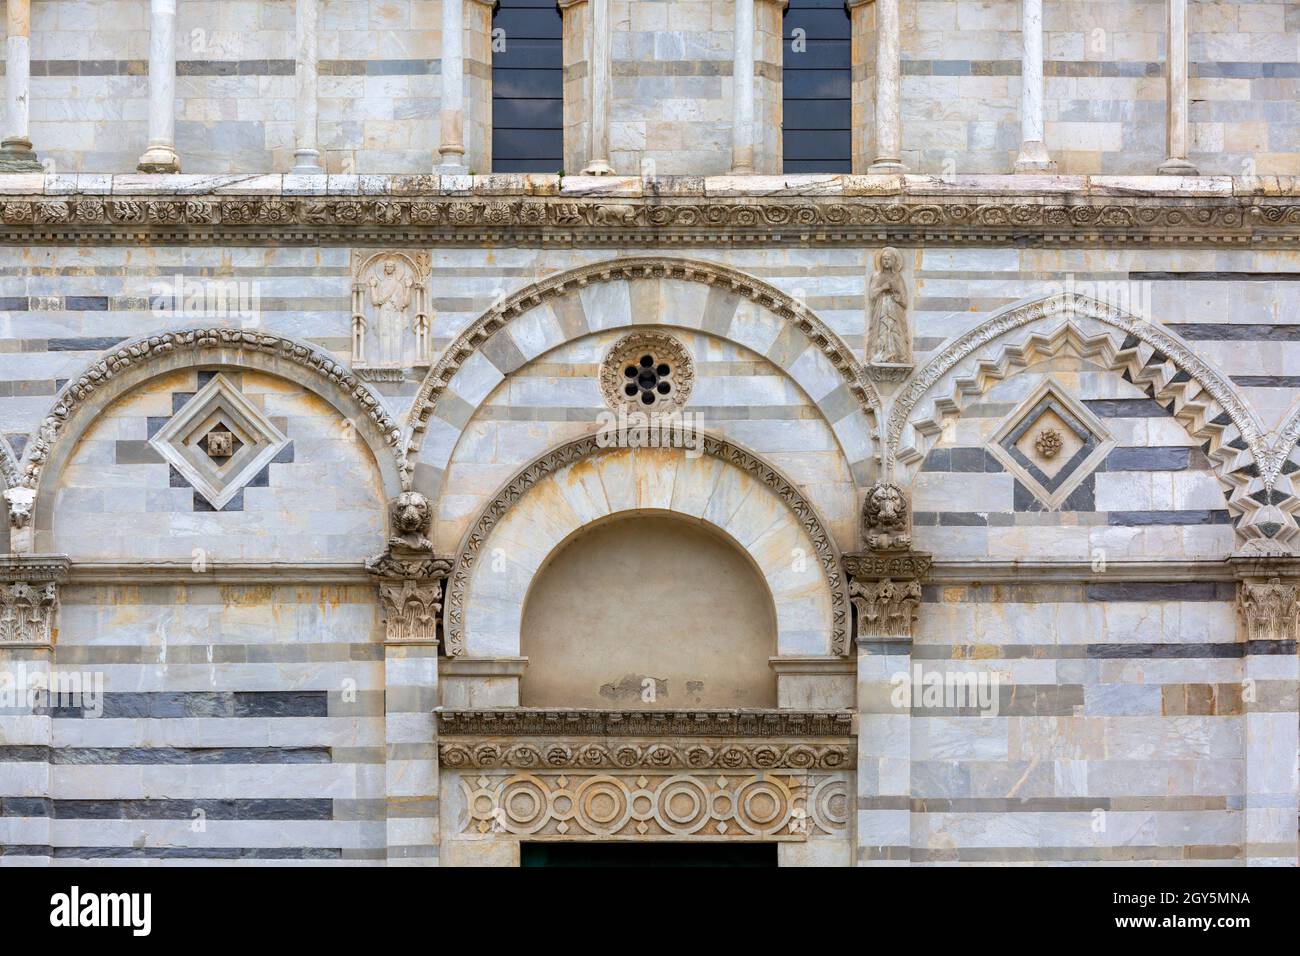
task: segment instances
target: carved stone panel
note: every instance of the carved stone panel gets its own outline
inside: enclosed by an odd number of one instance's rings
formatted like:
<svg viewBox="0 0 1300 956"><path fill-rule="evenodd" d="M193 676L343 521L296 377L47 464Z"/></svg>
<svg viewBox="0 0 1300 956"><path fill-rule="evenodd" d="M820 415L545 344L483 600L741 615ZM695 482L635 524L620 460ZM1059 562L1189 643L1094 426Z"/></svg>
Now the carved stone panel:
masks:
<svg viewBox="0 0 1300 956"><path fill-rule="evenodd" d="M382 252L368 255L354 254L354 273L352 297L352 366L362 378L375 381L402 381L404 369L428 367L431 355L430 336L431 318L428 305L428 282L430 262L428 253Z"/></svg>
<svg viewBox="0 0 1300 956"><path fill-rule="evenodd" d="M465 803L460 832L483 834L497 833L540 838L632 839L636 840L731 839L803 840L815 836L844 836L851 812L850 774L794 771L681 773L648 770L626 772L470 772L458 780Z"/></svg>

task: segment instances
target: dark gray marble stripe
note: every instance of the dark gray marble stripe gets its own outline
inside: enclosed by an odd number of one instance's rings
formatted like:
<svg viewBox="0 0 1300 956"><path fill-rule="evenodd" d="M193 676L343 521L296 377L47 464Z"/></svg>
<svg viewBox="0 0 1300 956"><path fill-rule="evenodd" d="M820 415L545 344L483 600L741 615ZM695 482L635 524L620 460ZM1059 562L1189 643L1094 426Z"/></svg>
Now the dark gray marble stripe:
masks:
<svg viewBox="0 0 1300 956"><path fill-rule="evenodd" d="M120 819L143 820L192 819L195 811L201 811L208 820L330 820L334 818L333 800L326 798L251 798L247 799L150 799L62 800L44 801L52 805L48 814L57 819ZM4 815L9 800L0 805L0 815Z"/></svg>
<svg viewBox="0 0 1300 956"><path fill-rule="evenodd" d="M50 753L52 765L145 765L168 764L318 764L331 762L330 747L300 747L286 748L264 747L154 748L52 748ZM0 748L0 760L3 760L3 748Z"/></svg>
<svg viewBox="0 0 1300 956"><path fill-rule="evenodd" d="M1228 525L1232 523L1230 513L1225 509L1209 510L1155 511L1113 511L1108 513L1108 524L1112 526L1166 526L1189 525Z"/></svg>
<svg viewBox="0 0 1300 956"><path fill-rule="evenodd" d="M1128 273L1128 278L1132 280L1161 281L1292 281L1300 280L1300 272L1262 272L1206 271L1172 272L1166 271L1136 271Z"/></svg>
<svg viewBox="0 0 1300 956"><path fill-rule="evenodd" d="M1166 409L1150 398L1141 399L1096 399L1084 401L1085 406L1100 417L1109 418L1171 417Z"/></svg>
<svg viewBox="0 0 1300 956"><path fill-rule="evenodd" d="M52 855L57 859L122 859L133 858L156 859L259 859L263 860L282 859L343 859L342 848L311 847L228 848L224 847L160 847L55 847Z"/></svg>
<svg viewBox="0 0 1300 956"><path fill-rule="evenodd" d="M1300 324L1271 324L1257 323L1245 324L1223 323L1170 323L1165 327L1190 341L1266 341L1283 342L1300 341Z"/></svg>
<svg viewBox="0 0 1300 956"><path fill-rule="evenodd" d="M275 691L271 692L136 692L103 694L103 718L269 717L328 717L328 691ZM81 708L59 708L51 711L54 718L80 718L84 716Z"/></svg>
<svg viewBox="0 0 1300 956"><path fill-rule="evenodd" d="M1300 388L1300 376L1284 375L1275 376L1255 375L1235 375L1230 377L1233 383L1241 387L1280 388Z"/></svg>

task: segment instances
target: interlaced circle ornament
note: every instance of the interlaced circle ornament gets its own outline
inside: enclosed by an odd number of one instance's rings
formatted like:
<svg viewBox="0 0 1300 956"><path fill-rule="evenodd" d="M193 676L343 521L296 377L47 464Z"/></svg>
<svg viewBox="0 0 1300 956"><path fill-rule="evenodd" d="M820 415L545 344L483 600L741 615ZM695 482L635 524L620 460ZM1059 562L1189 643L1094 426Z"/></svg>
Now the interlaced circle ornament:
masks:
<svg viewBox="0 0 1300 956"><path fill-rule="evenodd" d="M646 413L667 414L681 409L688 401L694 382L694 369L690 353L680 341L669 335L651 332L634 332L619 339L605 356L600 373L600 384L605 401L613 410L641 411Z"/></svg>

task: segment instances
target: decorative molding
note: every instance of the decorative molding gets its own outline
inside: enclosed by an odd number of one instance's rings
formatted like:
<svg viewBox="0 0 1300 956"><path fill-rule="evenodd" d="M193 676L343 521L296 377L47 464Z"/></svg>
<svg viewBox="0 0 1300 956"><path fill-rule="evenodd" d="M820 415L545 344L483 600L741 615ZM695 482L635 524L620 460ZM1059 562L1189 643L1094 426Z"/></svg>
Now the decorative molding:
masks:
<svg viewBox="0 0 1300 956"><path fill-rule="evenodd" d="M933 556L928 553L908 551L895 552L844 554L843 559L846 573L850 578L860 580L873 580L887 578L924 578L933 565Z"/></svg>
<svg viewBox="0 0 1300 956"><path fill-rule="evenodd" d="M423 382L413 402L409 418L408 457L421 447L424 431L439 398L466 359L514 319L553 297L571 294L593 283L651 278L683 280L724 287L752 301L799 329L839 372L858 404L874 420L881 405L878 393L847 345L799 300L754 277L719 264L683 258L657 257L627 257L576 268L522 288L493 306L465 329L444 351Z"/></svg>
<svg viewBox="0 0 1300 956"><path fill-rule="evenodd" d="M1011 177L977 177L978 186L951 185L935 177L864 176L818 177L780 190L744 184L743 177L676 181L600 177L609 185L584 190L585 177L461 177L444 178L409 176L330 177L332 194L300 195L285 191L282 177L264 176L271 189L256 195L238 194L239 179L173 177L185 185L168 191L161 176L142 189L138 176L114 194L41 195L35 192L0 196L0 237L9 242L170 242L276 241L282 243L384 243L580 242L585 245L660 245L732 239L783 244L889 242L893 244L1026 243L1045 245L1115 244L1269 246L1294 247L1300 238L1300 203L1286 195L1232 194L1239 180L1219 177L1212 195L1139 185L1120 177L1109 187L1105 177L1058 177L1059 187L1033 192Z"/></svg>
<svg viewBox="0 0 1300 956"><path fill-rule="evenodd" d="M708 773L699 775L648 770L616 773L495 773L461 774L459 782L467 812L463 832L473 834L502 834L514 836L652 840L751 839L802 840L817 836L843 836L849 825L853 805L849 774L778 771L747 774Z"/></svg>
<svg viewBox="0 0 1300 956"><path fill-rule="evenodd" d="M36 488L44 465L59 434L75 414L106 382L125 371L145 365L157 358L181 351L212 352L214 361L230 363L231 353L248 352L267 354L299 365L346 393L360 406L379 429L396 454L400 442L401 432L380 401L361 380L342 364L314 347L269 333L228 327L210 327L169 331L132 340L115 348L65 385L28 446L21 482L24 487Z"/></svg>
<svg viewBox="0 0 1300 956"><path fill-rule="evenodd" d="M694 363L688 349L675 337L665 332L650 330L638 330L623 336L607 351L600 366L599 381L604 400L611 409L648 414L665 415L680 411L689 400L695 381ZM649 365L641 369L642 359L650 359ZM649 405L643 401L643 393L651 397ZM660 369L668 369L663 375L658 374ZM642 381L640 376L648 376L649 381ZM636 373L630 376L626 373L630 370Z"/></svg>
<svg viewBox="0 0 1300 956"><path fill-rule="evenodd" d="M804 769L840 770L853 768L856 748L850 744L792 743L770 741L759 744L743 744L721 741L682 743L674 741L627 741L615 744L579 739L551 739L516 741L506 739L487 742L444 742L439 745L440 766L449 769L489 768L552 769L648 768L661 769Z"/></svg>
<svg viewBox="0 0 1300 956"><path fill-rule="evenodd" d="M778 709L700 710L689 711L605 710L537 708L512 708L465 710L446 710L439 708L434 711L439 737L534 737L755 737L774 738L849 737L852 731L853 712L845 710L802 711Z"/></svg>
<svg viewBox="0 0 1300 956"><path fill-rule="evenodd" d="M0 435L0 480L6 490L14 488L20 485L20 473L18 461L8 441Z"/></svg>
<svg viewBox="0 0 1300 956"><path fill-rule="evenodd" d="M190 562L77 562L68 568L68 580L70 584L114 587L139 584L230 585L280 585L315 584L337 586L374 584L374 575L360 562L330 562L308 563L273 562L227 562L210 559L198 566Z"/></svg>
<svg viewBox="0 0 1300 956"><path fill-rule="evenodd" d="M1247 641L1297 641L1300 637L1300 582L1283 583L1279 577L1272 577L1263 582L1241 581L1239 585L1238 609L1245 624Z"/></svg>
<svg viewBox="0 0 1300 956"><path fill-rule="evenodd" d="M1063 561L1023 559L997 560L971 559L972 560L933 561L922 575L930 583L1004 584L1045 583L1115 583L1228 582L1235 580L1233 568L1226 559L1149 560ZM870 577L867 573L859 574L849 566L862 556L844 555L846 570L854 576ZM1300 561L1294 568L1300 574Z"/></svg>
<svg viewBox="0 0 1300 956"><path fill-rule="evenodd" d="M559 446L524 468L486 505L465 536L449 579L445 628L447 656L464 654L464 621L466 592L481 549L495 526L528 490L550 474L587 457L619 450L602 447L598 436L588 436ZM813 543L832 597L832 631L830 638L832 653L842 655L850 654L847 599L841 573L839 552L815 508L794 485L768 464L734 444L706 434L700 443L704 452L740 468L761 481L791 510Z"/></svg>

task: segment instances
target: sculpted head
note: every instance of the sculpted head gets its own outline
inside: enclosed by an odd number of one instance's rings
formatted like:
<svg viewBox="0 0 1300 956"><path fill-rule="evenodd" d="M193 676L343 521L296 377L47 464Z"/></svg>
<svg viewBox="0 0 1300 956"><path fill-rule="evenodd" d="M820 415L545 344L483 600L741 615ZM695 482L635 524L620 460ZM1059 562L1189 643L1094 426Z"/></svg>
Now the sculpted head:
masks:
<svg viewBox="0 0 1300 956"><path fill-rule="evenodd" d="M394 530L401 535L418 535L426 533L431 524L432 515L430 503L423 494L413 491L404 491L394 499L391 509L391 517Z"/></svg>

